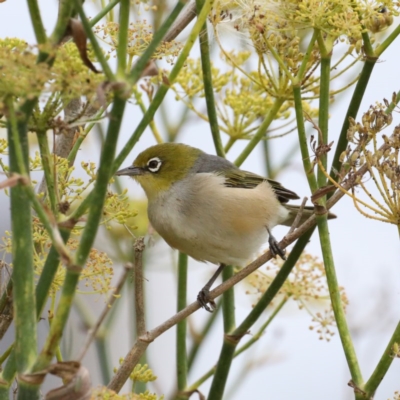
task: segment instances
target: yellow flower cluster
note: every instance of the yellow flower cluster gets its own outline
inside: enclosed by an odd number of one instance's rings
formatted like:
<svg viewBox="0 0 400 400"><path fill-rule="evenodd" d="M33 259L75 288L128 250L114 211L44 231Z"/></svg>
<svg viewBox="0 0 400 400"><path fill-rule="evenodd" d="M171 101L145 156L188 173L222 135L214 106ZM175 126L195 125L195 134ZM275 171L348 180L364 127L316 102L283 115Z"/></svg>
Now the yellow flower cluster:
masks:
<svg viewBox="0 0 400 400"><path fill-rule="evenodd" d="M212 73L213 87L217 98L216 108L220 123L220 129L234 139L242 139L251 137L252 133L257 129L263 118L268 112L272 105L274 100L267 91L268 79L262 76L261 81L258 72L250 72L247 76L236 70L237 66L243 64L249 56L249 51L240 53L230 53L226 61L231 65L228 71L224 72L212 65ZM183 102L203 119L208 120L207 116L198 111L195 105L195 96L204 97L204 90L201 64L200 59L188 59L185 67L178 76L172 87L176 95L176 99ZM277 114L276 119L287 119L290 115L291 103L286 102Z"/></svg>
<svg viewBox="0 0 400 400"><path fill-rule="evenodd" d="M128 42L127 53L129 58L128 63L128 67L131 68L134 58L140 56L145 51L152 40L153 36L153 27L145 20L130 23L128 33ZM115 22L108 22L108 23L96 26L94 30L98 37L111 47L109 54L116 57L116 49L118 45L119 24ZM152 57L154 59L164 59L171 64L176 57L177 57L182 46L179 42L175 41L165 42L164 40L159 46L154 53Z"/></svg>
<svg viewBox="0 0 400 400"><path fill-rule="evenodd" d="M84 65L74 43L67 43L51 51L51 56L55 57L55 62L51 69L47 63L37 63L37 48L29 46L21 39L8 38L0 40L0 63L2 67L0 73L0 101L9 95L20 101L40 96L42 104L51 101L51 106L41 107L45 112L53 111L53 115L46 115L47 120L53 118L60 112L61 102L65 103L74 98L84 96L92 100L99 85L104 79L103 74L95 74ZM89 51L89 57L93 57L93 53ZM0 108L5 107L1 103Z"/></svg>

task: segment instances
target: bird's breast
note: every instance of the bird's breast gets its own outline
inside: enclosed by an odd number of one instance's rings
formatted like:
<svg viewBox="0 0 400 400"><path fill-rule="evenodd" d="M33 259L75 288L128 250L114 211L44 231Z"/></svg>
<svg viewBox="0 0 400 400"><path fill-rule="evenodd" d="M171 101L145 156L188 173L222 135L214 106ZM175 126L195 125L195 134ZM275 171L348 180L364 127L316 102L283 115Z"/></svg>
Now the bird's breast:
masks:
<svg viewBox="0 0 400 400"><path fill-rule="evenodd" d="M220 263L239 265L244 265L251 260L268 238L267 227L271 228L277 224L286 211L276 198L268 184L263 183L253 189L235 188L224 187L224 177L206 173L200 173L174 184L171 188L149 203L148 213L151 224L170 246L179 250L198 260Z"/></svg>

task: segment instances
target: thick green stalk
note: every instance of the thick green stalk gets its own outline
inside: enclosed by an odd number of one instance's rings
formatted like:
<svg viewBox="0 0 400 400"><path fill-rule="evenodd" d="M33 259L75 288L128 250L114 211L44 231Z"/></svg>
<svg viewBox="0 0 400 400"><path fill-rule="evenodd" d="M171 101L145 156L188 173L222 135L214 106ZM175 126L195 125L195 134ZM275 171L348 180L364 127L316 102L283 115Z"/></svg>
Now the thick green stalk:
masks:
<svg viewBox="0 0 400 400"><path fill-rule="evenodd" d="M30 16L31 23L32 23L35 34L36 39L38 43L38 44L42 44L46 43L47 39L46 33L42 20L39 7L37 1L38 0L27 0L28 4Z"/></svg>
<svg viewBox="0 0 400 400"><path fill-rule="evenodd" d="M18 374L24 374L32 364L36 356L36 326L34 282L32 223L30 201L22 183L11 188L10 200L11 204L12 245L13 267L13 295L15 330L15 350ZM28 169L28 142L26 121L18 120L14 110L13 99L9 98L7 102L8 114L8 133L10 169L10 173L17 173L26 176Z"/></svg>
<svg viewBox="0 0 400 400"><path fill-rule="evenodd" d="M379 362L371 376L366 383L364 387L365 399L371 399L373 398L378 387L387 372L395 357L398 357L398 354L394 354L394 347L397 343L397 349L400 343L400 322L396 328L386 348L383 353Z"/></svg>
<svg viewBox="0 0 400 400"><path fill-rule="evenodd" d="M377 61L377 58L372 58L368 57L365 62L359 78L355 88L348 108L343 122L342 127L337 144L331 167L331 177L335 179L337 178L336 172L340 170L340 162L339 160L342 152L346 150L348 144L347 133L349 126L349 118L356 118L362 100L374 67Z"/></svg>
<svg viewBox="0 0 400 400"><path fill-rule="evenodd" d="M187 333L187 320L185 319L177 324L176 349L177 375L177 386L178 392L183 391L187 384L187 374L188 370L187 363L186 335ZM187 283L188 261L188 255L179 252L178 267L178 285L177 308L177 312L178 312L187 306ZM176 399L180 398L179 393Z"/></svg>
<svg viewBox="0 0 400 400"><path fill-rule="evenodd" d="M241 339L258 319L279 291L282 286L289 275L313 233L313 229L311 229L299 238L284 264L271 284L256 305L245 319L235 330L231 330L229 334L225 334L225 338L223 346L216 369L212 385L208 397L211 400L218 400L222 399L225 386L230 367L238 344Z"/></svg>
<svg viewBox="0 0 400 400"><path fill-rule="evenodd" d="M319 127L320 131L318 139L318 145L322 147L328 144L328 136L329 114L330 90L330 77L331 53L321 57L320 76L320 85L319 108ZM318 186L322 187L326 185L326 178L324 174L320 168L317 173ZM320 157L321 162L325 170L327 170L327 153L324 152Z"/></svg>
<svg viewBox="0 0 400 400"><path fill-rule="evenodd" d="M74 265L68 267L59 303L52 322L49 335L46 340L44 347L36 361L34 366L33 371L38 371L46 367L51 360L57 347L67 320L81 271L85 263L93 244L101 217L104 202L109 180L111 177L112 164L114 157L118 135L126 102L126 99L122 97L117 92L114 102L110 117L106 139L102 151L98 172L86 225L83 232L79 247L76 253Z"/></svg>
<svg viewBox="0 0 400 400"><path fill-rule="evenodd" d="M301 89L299 85L293 85L293 92L295 105L296 119L299 138L299 142L303 164L307 179L312 193L314 193L318 188L317 180L314 173L313 165L310 158L304 121L301 93Z"/></svg>
<svg viewBox="0 0 400 400"><path fill-rule="evenodd" d="M284 99L276 98L271 108L255 134L251 140L249 141L247 145L243 151L235 161L236 166L240 167L241 165L251 153L259 142L265 137L266 132L268 128L275 118L285 100Z"/></svg>
<svg viewBox="0 0 400 400"><path fill-rule="evenodd" d="M333 310L340 337L345 355L353 381L357 388L362 389L364 384L361 372L351 337L345 316L345 314L342 303L341 296L337 279L329 234L328 222L326 218L327 214L316 216L321 246L325 268L327 281Z"/></svg>
<svg viewBox="0 0 400 400"><path fill-rule="evenodd" d="M120 79L124 77L126 72L127 58L128 36L129 22L130 0L120 0L119 17L118 43L117 50L117 74Z"/></svg>
<svg viewBox="0 0 400 400"><path fill-rule="evenodd" d="M230 334L235 328L236 324L235 319L234 287L232 287L223 294L222 306L224 329L224 339L215 374L213 379L208 397L208 399L222 399L230 368L230 361L233 357L233 353L237 339ZM233 276L234 272L233 266L229 265L224 267L222 273L223 281L227 280Z"/></svg>
<svg viewBox="0 0 400 400"><path fill-rule="evenodd" d="M100 63L104 73L110 82L115 82L115 77L106 59L102 49L93 32L89 21L86 16L81 3L81 0L74 0L74 4L79 15L81 19L82 24L86 34L90 41L94 52L99 63ZM67 0L68 3L71 0Z"/></svg>
<svg viewBox="0 0 400 400"><path fill-rule="evenodd" d="M91 27L95 26L98 22L114 8L120 1L121 0L113 0L109 2L95 17L91 18L89 22Z"/></svg>
<svg viewBox="0 0 400 400"><path fill-rule="evenodd" d="M169 29L172 25L187 2L183 0L179 0L172 12L164 22L158 31L155 33L151 42L142 55L133 67L129 75L129 80L131 84L135 84L139 79L143 71L147 65L151 57L166 34ZM208 10L203 8L203 11L207 11L207 16L210 9L210 2L211 1L207 0L208 4ZM192 31L187 42L192 40L193 31ZM186 55L185 59L188 57ZM195 36L197 37L198 33ZM202 18L203 20L204 14Z"/></svg>
<svg viewBox="0 0 400 400"><path fill-rule="evenodd" d="M54 184L53 173L53 169L51 165L51 160L52 156L49 150L47 134L45 130L40 132L37 132L37 136L42 164L44 172L47 190L50 202L51 211L52 211L54 215L58 214L57 208L56 189Z"/></svg>
<svg viewBox="0 0 400 400"><path fill-rule="evenodd" d="M201 57L205 97L210 127L217 155L221 157L225 157L225 154L220 134L217 114L215 104L212 76L210 57L210 52L207 28L207 24L205 22L199 36L199 40ZM197 11L199 12L201 8L204 4L204 0L196 0Z"/></svg>
<svg viewBox="0 0 400 400"><path fill-rule="evenodd" d="M222 302L222 306L224 329L224 333L227 334L233 330L236 326L235 317L235 305L234 290L234 286L229 289L223 294ZM224 282L234 275L234 270L233 266L229 265L224 267L222 271L222 276Z"/></svg>

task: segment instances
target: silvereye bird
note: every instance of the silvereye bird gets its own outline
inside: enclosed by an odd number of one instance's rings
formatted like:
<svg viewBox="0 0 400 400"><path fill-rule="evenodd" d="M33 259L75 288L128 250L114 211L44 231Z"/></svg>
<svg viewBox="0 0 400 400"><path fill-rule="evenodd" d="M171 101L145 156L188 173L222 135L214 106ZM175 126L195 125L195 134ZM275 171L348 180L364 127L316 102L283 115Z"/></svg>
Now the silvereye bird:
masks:
<svg viewBox="0 0 400 400"><path fill-rule="evenodd" d="M268 240L272 254L284 257L284 253L271 233L271 229L278 224L291 226L300 207L286 204L290 200L299 198L295 193L283 187L280 183L240 169L226 159L205 153L199 149L178 143L165 143L150 147L138 155L132 166L118 171L116 175L128 175L135 179L143 188L148 198L148 215L151 225L170 246L200 261L207 261L219 265L218 270L200 292L197 299L208 312L215 308L215 302L209 298L209 290L225 265L245 266L257 253L262 245ZM313 212L314 208L306 207L302 215L302 220L307 219Z"/></svg>

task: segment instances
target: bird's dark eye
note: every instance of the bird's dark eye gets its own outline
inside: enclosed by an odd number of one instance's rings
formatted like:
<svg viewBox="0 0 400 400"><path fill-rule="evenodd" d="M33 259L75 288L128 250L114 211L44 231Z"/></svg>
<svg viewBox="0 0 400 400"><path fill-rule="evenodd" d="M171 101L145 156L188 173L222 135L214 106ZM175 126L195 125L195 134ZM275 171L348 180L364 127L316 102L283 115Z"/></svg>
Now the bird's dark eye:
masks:
<svg viewBox="0 0 400 400"><path fill-rule="evenodd" d="M162 164L161 160L157 157L150 159L147 163L147 168L149 171L154 173L159 171L160 168Z"/></svg>

